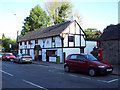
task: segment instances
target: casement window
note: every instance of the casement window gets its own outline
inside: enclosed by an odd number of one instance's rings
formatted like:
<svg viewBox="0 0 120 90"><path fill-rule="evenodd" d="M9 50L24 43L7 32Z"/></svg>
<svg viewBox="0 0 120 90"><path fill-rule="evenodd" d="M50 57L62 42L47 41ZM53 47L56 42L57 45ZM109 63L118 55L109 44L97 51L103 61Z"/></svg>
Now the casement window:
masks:
<svg viewBox="0 0 120 90"><path fill-rule="evenodd" d="M26 42L24 42L25 44L26 46Z"/></svg>
<svg viewBox="0 0 120 90"><path fill-rule="evenodd" d="M36 39L35 42L35 44L38 44L38 39Z"/></svg>
<svg viewBox="0 0 120 90"><path fill-rule="evenodd" d="M52 42L55 42L55 38L53 36L52 38Z"/></svg>
<svg viewBox="0 0 120 90"><path fill-rule="evenodd" d="M74 36L70 36L68 37L69 41L70 42L74 42Z"/></svg>
<svg viewBox="0 0 120 90"><path fill-rule="evenodd" d="M80 48L80 53L84 53L84 48Z"/></svg>
<svg viewBox="0 0 120 90"><path fill-rule="evenodd" d="M29 41L29 45L31 42L32 41Z"/></svg>
<svg viewBox="0 0 120 90"><path fill-rule="evenodd" d="M20 53L22 54L22 49L20 49Z"/></svg>
<svg viewBox="0 0 120 90"><path fill-rule="evenodd" d="M28 49L27 52L28 55L30 55L30 49Z"/></svg>
<svg viewBox="0 0 120 90"><path fill-rule="evenodd" d="M22 45L22 42L20 42L20 45Z"/></svg>

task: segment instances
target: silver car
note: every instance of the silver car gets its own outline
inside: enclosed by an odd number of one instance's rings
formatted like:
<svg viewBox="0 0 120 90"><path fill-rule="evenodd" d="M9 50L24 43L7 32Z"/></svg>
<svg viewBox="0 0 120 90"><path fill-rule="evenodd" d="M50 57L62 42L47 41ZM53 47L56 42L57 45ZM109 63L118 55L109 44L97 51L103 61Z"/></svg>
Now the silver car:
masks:
<svg viewBox="0 0 120 90"><path fill-rule="evenodd" d="M17 55L13 61L13 62L22 63L32 63L33 60L31 56L27 54L19 54L21 55Z"/></svg>

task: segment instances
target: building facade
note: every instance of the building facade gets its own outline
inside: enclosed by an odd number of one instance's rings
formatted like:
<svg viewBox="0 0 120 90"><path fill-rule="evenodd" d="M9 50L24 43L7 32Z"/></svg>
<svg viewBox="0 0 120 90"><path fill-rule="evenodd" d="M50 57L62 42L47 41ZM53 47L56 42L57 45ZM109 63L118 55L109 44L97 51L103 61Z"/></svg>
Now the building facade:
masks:
<svg viewBox="0 0 120 90"><path fill-rule="evenodd" d="M38 60L50 62L56 62L56 57L59 56L60 58L60 63L64 63L65 59L69 54L78 53L84 53L84 48L86 47L86 43L85 38L86 38L85 34L80 26L77 22L76 20L72 21L69 21L52 26L37 30L29 32L25 35L22 37L18 39L18 45L19 47L18 54L27 54L31 55L34 60Z"/></svg>
<svg viewBox="0 0 120 90"><path fill-rule="evenodd" d="M120 24L117 25L115 25L107 26L107 27L99 39L100 47L102 50L103 48L103 53L102 51L103 55L103 60L108 62L112 64L117 64L115 65L120 64Z"/></svg>

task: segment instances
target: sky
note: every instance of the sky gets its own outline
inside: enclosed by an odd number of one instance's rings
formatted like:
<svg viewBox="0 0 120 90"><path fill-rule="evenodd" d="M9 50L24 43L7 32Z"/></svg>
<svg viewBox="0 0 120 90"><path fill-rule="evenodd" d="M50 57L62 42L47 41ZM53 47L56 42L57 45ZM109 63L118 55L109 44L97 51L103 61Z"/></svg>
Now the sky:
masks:
<svg viewBox="0 0 120 90"><path fill-rule="evenodd" d="M89 28L96 28L97 30L104 31L102 30L108 26L108 25L113 24L118 24L118 1L120 0L71 0L71 2L73 5L73 13L77 11L82 18L82 24L79 26L81 26L83 30ZM48 1L46 0L0 0L0 38L2 38L2 34L4 33L7 38L16 39L17 35L17 31L21 32L24 20L30 14L30 10L36 6L36 5L40 5L43 10L45 10L45 6L44 3Z"/></svg>

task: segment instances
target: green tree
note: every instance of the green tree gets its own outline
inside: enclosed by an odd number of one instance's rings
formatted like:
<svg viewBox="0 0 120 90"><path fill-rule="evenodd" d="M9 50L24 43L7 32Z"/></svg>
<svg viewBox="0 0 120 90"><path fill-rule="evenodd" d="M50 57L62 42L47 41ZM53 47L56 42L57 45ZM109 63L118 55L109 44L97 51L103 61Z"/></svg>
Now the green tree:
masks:
<svg viewBox="0 0 120 90"><path fill-rule="evenodd" d="M50 25L50 18L46 13L46 12L42 10L42 8L38 5L33 8L32 9L30 12L30 15L27 17L26 18L24 21L24 25L22 30L21 33L22 36L26 34L27 32L37 30L37 29L47 27L45 26Z"/></svg>
<svg viewBox="0 0 120 90"><path fill-rule="evenodd" d="M65 0L63 2L59 2L56 0L53 2L49 2L45 3L45 6L48 13L52 20L51 23L54 23L55 25L59 23L64 22L68 19L69 15L70 17L72 12L72 7L73 5L69 2L65 2Z"/></svg>
<svg viewBox="0 0 120 90"><path fill-rule="evenodd" d="M2 40L5 40L6 38L3 32L2 36Z"/></svg>
<svg viewBox="0 0 120 90"><path fill-rule="evenodd" d="M16 48L17 50L17 45L16 40L11 40L10 38L6 38L4 34L2 36L2 48L4 48L4 52L10 52L15 50ZM10 49L10 45L11 43L11 47Z"/></svg>
<svg viewBox="0 0 120 90"><path fill-rule="evenodd" d="M99 40L97 39L101 36L102 32L94 28L89 28L85 30L84 31L87 37L86 40L94 41Z"/></svg>
<svg viewBox="0 0 120 90"><path fill-rule="evenodd" d="M7 52L10 52L10 47L8 46L12 43L11 42L10 38L5 38L7 39L3 39L2 42L2 46L3 46L5 50L3 51Z"/></svg>

